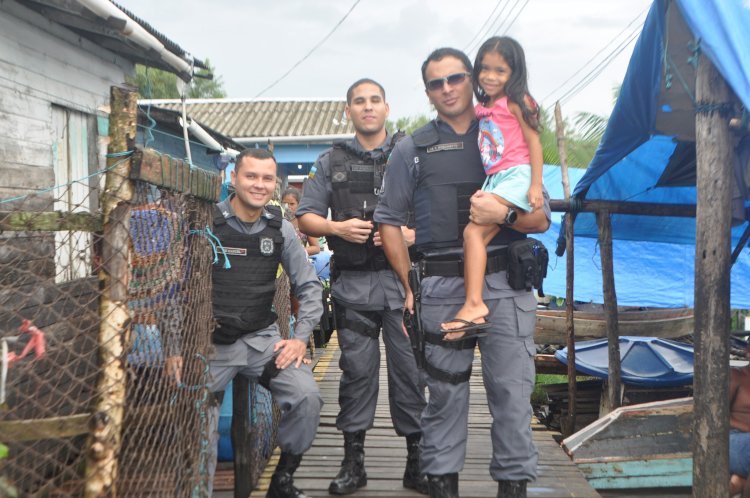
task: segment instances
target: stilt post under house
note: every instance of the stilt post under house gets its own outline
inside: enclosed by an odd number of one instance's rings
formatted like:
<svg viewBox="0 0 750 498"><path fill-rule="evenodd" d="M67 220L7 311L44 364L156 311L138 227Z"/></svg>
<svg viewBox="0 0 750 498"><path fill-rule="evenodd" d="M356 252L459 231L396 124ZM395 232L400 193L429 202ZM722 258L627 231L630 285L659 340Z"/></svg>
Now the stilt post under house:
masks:
<svg viewBox="0 0 750 498"><path fill-rule="evenodd" d="M621 371L617 300L615 286L613 263L613 250L611 219L609 211L603 210L596 214L599 227L599 239L601 260L605 318L606 318L608 345L608 373L606 397L600 409L600 417L608 413L621 405Z"/></svg>
<svg viewBox="0 0 750 498"><path fill-rule="evenodd" d="M728 412L729 344L730 315L731 191L733 140L729 129L730 91L724 79L707 57L700 55L696 79L696 133L697 189L695 284L695 354L693 444L693 497L729 496L728 445L729 416Z"/></svg>

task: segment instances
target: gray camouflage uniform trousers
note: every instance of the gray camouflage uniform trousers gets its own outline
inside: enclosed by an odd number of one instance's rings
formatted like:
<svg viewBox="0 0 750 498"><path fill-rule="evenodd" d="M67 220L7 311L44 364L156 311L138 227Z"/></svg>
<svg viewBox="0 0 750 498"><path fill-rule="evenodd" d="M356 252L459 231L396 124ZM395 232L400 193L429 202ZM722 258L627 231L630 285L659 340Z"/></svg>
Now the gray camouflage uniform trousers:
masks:
<svg viewBox="0 0 750 498"><path fill-rule="evenodd" d="M402 329L402 316L403 294L397 287L395 276L390 269L374 272L344 271L334 284L333 292L337 307L337 314L343 314L347 321L357 322L357 327L377 328L377 323L382 321L382 330L388 374L388 387L390 412L395 432L402 437L420 431L419 418L425 405L424 386L410 347L410 343ZM339 389L339 399L340 411L336 420L337 428L345 433L369 429L373 426L379 388L379 375L381 359L379 339L339 325L337 332L341 353L339 365L342 372ZM352 305L351 301L367 303L363 305ZM340 302L344 295L349 303Z"/></svg>
<svg viewBox="0 0 750 498"><path fill-rule="evenodd" d="M493 324L486 336L478 339L482 362L482 374L492 421L491 431L492 451L490 473L494 480L532 480L536 479L537 451L532 439L531 424L532 411L530 399L535 379L533 334L535 323L536 301L533 294L508 291L519 295L485 300L490 312L488 320ZM439 475L458 472L463 468L468 433L469 383L465 382L456 385L426 376L430 394L429 401L421 420L423 436L422 443L422 471L428 474ZM455 373L465 371L471 366L474 356L474 349L457 350L426 343L426 360L439 369ZM461 308L461 304L423 304L421 309L424 330L435 332Z"/></svg>

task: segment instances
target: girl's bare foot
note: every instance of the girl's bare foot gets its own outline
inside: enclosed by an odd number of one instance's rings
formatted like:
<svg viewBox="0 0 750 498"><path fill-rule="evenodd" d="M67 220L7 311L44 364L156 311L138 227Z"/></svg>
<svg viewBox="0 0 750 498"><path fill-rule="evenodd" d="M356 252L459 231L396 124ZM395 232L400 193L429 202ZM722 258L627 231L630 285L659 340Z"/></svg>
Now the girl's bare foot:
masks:
<svg viewBox="0 0 750 498"><path fill-rule="evenodd" d="M441 324L441 331L450 331L456 329L465 329L473 324L483 324L487 322L485 318L489 313L489 308L482 302L476 305L471 305L467 302L457 313L454 319L448 321ZM465 330L462 331L444 334L444 340L450 341L459 339L464 336ZM468 325L466 322L470 322Z"/></svg>

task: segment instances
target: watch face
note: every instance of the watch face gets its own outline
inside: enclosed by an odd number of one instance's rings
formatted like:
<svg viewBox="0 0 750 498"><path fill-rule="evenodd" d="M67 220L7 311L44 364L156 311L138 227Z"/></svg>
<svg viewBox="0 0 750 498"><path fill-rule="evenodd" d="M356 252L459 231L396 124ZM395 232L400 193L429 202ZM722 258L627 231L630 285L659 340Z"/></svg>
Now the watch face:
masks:
<svg viewBox="0 0 750 498"><path fill-rule="evenodd" d="M511 225L516 222L517 217L517 213L515 209L511 208L509 208L509 210L506 216L505 223Z"/></svg>

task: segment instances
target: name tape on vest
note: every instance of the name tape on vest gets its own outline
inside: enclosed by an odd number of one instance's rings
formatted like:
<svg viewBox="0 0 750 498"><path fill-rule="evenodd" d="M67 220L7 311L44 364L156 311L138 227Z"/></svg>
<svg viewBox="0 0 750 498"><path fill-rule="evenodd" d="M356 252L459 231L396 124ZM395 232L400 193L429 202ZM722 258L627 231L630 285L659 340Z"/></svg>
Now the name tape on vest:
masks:
<svg viewBox="0 0 750 498"><path fill-rule="evenodd" d="M426 152L429 153L444 151L455 150L464 150L464 142L458 142L456 143L449 143L439 144L427 147Z"/></svg>
<svg viewBox="0 0 750 498"><path fill-rule="evenodd" d="M224 246L223 249L224 254L228 255L239 256L247 256L247 249L243 248L238 248L228 247Z"/></svg>
<svg viewBox="0 0 750 498"><path fill-rule="evenodd" d="M352 163L351 168L353 172L363 172L370 173L374 172L374 165L372 164L353 164Z"/></svg>

